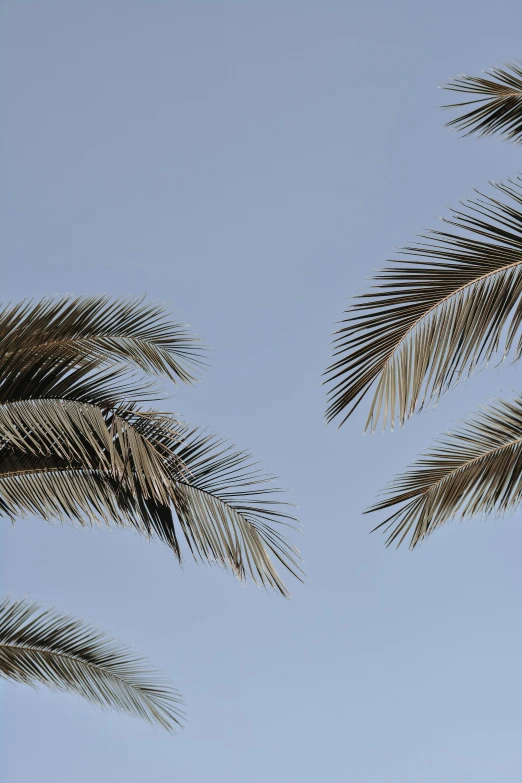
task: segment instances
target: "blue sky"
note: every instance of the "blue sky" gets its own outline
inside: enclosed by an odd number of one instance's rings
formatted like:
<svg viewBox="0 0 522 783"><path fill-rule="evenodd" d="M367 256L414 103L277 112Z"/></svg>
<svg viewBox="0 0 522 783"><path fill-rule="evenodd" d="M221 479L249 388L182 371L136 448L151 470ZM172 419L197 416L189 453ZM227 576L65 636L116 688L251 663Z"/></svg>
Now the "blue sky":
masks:
<svg viewBox="0 0 522 783"><path fill-rule="evenodd" d="M41 600L86 619L142 651L169 674L189 702L188 728L175 738L122 715L101 712L73 696L2 685L2 780L6 783L103 783L111 781L169 783L441 783L514 783L522 778L521 728L520 513L511 519L447 526L415 552L387 550L362 513L389 478L453 422L493 395L517 389L517 369L482 372L401 431L362 437L363 410L341 430L323 424L324 394L319 378L328 361L329 336L349 297L366 285L365 278L400 246L487 180L504 178L518 171L518 148L495 140L463 140L443 129L440 82L521 56L519 2L367 2L112 0L4 0L1 11L2 195L2 300L61 293L147 294L168 303L176 315L189 322L212 347L212 367L197 388L177 390L171 409L249 449L290 488L306 533L299 541L310 582L292 585L291 603L238 584L230 575L189 562L180 570L167 549L122 532L85 532L48 526L37 519L1 526L2 589Z"/></svg>

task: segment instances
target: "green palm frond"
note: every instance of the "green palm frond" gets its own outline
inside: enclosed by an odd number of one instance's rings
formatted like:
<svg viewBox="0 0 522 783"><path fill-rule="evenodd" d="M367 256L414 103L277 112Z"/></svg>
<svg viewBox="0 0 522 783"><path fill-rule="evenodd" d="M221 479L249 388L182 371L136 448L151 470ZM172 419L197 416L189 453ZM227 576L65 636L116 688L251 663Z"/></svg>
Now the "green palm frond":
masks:
<svg viewBox="0 0 522 783"><path fill-rule="evenodd" d="M202 344L185 327L169 318L159 304L145 303L142 298L112 300L106 296L78 297L69 296L61 298L45 298L38 301L26 300L12 306L5 307L0 314L0 374L3 378L42 362L49 367L55 359L59 362L70 359L80 366L83 362L100 367L133 367L152 375L164 375L174 381L179 380L189 383L194 380L194 370L201 366Z"/></svg>
<svg viewBox="0 0 522 783"><path fill-rule="evenodd" d="M398 416L400 423L438 397L461 378L499 353L504 357L513 347L515 360L522 352L520 329L522 315L522 178L518 178L505 184L495 184L497 191L510 198L511 203L483 194L454 211L444 222L459 229L459 233L437 230L422 236L425 241L406 247L403 253L415 260L397 261L376 275L377 284L371 291L360 296L347 312L334 344L335 360L326 372L330 389L327 416L329 421L342 414L342 424L374 384L375 388L366 426L374 430L381 415L385 426Z"/></svg>
<svg viewBox="0 0 522 783"><path fill-rule="evenodd" d="M522 500L522 396L510 402L497 400L468 423L461 426L441 440L389 486L386 498L373 506L369 511L377 511L400 505L399 509L378 526L390 531L387 543L395 541L399 544L410 534L410 549L437 528L455 517L470 518L480 516L501 515L518 507Z"/></svg>
<svg viewBox="0 0 522 783"><path fill-rule="evenodd" d="M474 134L482 136L498 133L507 140L522 144L522 64L507 63L503 68L493 67L484 77L460 76L442 86L451 91L481 96L475 99L445 106L442 108L466 108L465 113L448 122L447 126L464 132L465 137ZM468 107L473 107L468 111Z"/></svg>
<svg viewBox="0 0 522 783"><path fill-rule="evenodd" d="M10 681L34 686L42 684L58 690L76 693L102 708L118 710L160 726L170 731L181 725L183 717L182 701L179 695L166 680L145 661L130 650L95 630L84 622L24 600L15 600L9 597L0 601L0 676Z"/></svg>

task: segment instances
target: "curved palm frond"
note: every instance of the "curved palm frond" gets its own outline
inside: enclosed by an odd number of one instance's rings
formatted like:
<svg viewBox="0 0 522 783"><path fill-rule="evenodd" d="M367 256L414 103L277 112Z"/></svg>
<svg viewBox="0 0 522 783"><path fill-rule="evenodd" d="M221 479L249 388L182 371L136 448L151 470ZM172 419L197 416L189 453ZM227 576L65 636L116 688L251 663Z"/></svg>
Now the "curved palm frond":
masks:
<svg viewBox="0 0 522 783"><path fill-rule="evenodd" d="M443 221L462 232L433 231L423 237L426 241L406 247L403 253L416 259L396 262L376 275L377 285L349 308L334 344L335 362L326 370L330 387L327 421L344 414L343 423L375 383L375 389L366 426L374 430L381 415L385 426L389 419L393 427L396 414L401 424L466 375L501 351L503 358L514 347L515 360L521 356L522 344L519 336L522 314L522 177L507 183L495 184L495 188L515 202L511 204L481 193Z"/></svg>
<svg viewBox="0 0 522 783"><path fill-rule="evenodd" d="M0 313L0 400L0 514L12 519L34 512L48 520L69 520L83 525L111 521L167 543L181 561L177 530L177 519L194 557L228 566L242 580L248 574L258 583L287 593L270 558L270 554L297 575L296 550L277 532L277 524L289 519L269 497L264 474L252 470L248 456L223 447L221 440L191 430L168 414L140 409L144 385L132 375L132 365L144 372L170 374L168 359L178 363L176 333L155 306L144 306L140 300L111 303L104 297L85 299L43 300L37 304L26 302Z"/></svg>
<svg viewBox="0 0 522 783"><path fill-rule="evenodd" d="M115 709L140 718L171 731L182 724L183 714L181 697L164 678L131 650L122 646L81 621L49 609L42 609L41 605L7 597L0 602L0 676L11 681L35 686L41 684L63 691L75 692L93 703L107 709Z"/></svg>
<svg viewBox="0 0 522 783"><path fill-rule="evenodd" d="M294 576L302 581L299 552L277 529L278 525L294 527L295 518L281 509L283 505L277 496L280 490L271 486L273 477L258 469L247 452L238 452L228 446L219 438L185 426L176 454L187 469L185 475L172 474L175 485L176 512L185 536L194 557L218 563L231 570L242 582L248 574L253 582L261 586L274 588L284 596L289 595L271 560L271 555Z"/></svg>
<svg viewBox="0 0 522 783"><path fill-rule="evenodd" d="M97 463L91 450L85 456L79 451L73 456L47 448L39 452L5 447L0 450L0 514L11 519L36 514L47 521L72 521L84 526L98 522L133 528L147 537L158 538L173 550L178 560L182 558L176 526L177 519L194 558L228 567L242 581L249 575L256 584L275 589L284 595L288 593L271 560L271 556L299 579L301 572L298 565L299 553L277 530L278 526L292 525L294 518L283 511L275 489L270 486L271 477L256 469L247 453L234 451L218 439L169 419L175 437L168 438L167 425L157 432L155 416L141 414L144 429L151 428L152 445L161 455L161 493L142 491L133 466L130 481L126 471L120 475L115 472L109 460L100 458Z"/></svg>
<svg viewBox="0 0 522 783"><path fill-rule="evenodd" d="M474 134L485 136L499 133L503 138L522 144L522 64L507 63L503 68L494 67L483 77L475 77L462 75L442 86L446 89L457 92L482 96L473 100L453 104L442 107L446 109L474 107L447 123L447 127L452 127L464 132L465 137Z"/></svg>
<svg viewBox="0 0 522 783"><path fill-rule="evenodd" d="M13 522L33 514L48 522L68 522L84 527L102 523L106 525L133 529L148 538L156 538L170 547L180 562L182 557L177 536L173 511L170 503L164 503L130 490L126 484L118 480L110 470L88 468L55 455L38 456L12 450L0 451L0 516L7 517Z"/></svg>
<svg viewBox="0 0 522 783"><path fill-rule="evenodd" d="M100 367L133 367L152 375L163 375L174 381L179 380L190 383L195 379L193 372L201 364L202 344L182 325L170 319L160 305L153 303L144 304L144 298L110 300L108 296L77 297L67 296L60 298L45 298L38 301L26 300L13 306L6 307L0 314L0 375L4 378L41 362L48 366L57 360L72 359L77 364L87 364Z"/></svg>
<svg viewBox="0 0 522 783"><path fill-rule="evenodd" d="M101 370L98 362L66 355L67 356L33 356L30 362L25 362L23 367L14 363L10 368L0 368L0 404L38 399L73 400L97 405L103 409L109 409L128 402L141 402L160 399L160 391L154 382L121 365Z"/></svg>
<svg viewBox="0 0 522 783"><path fill-rule="evenodd" d="M522 396L510 402L497 400L468 423L461 426L441 440L402 475L395 479L388 488L386 499L374 505L369 511L383 510L399 504L400 508L378 526L390 531L387 543L395 541L399 544L411 533L410 549L437 528L454 518L500 515L519 506L522 500Z"/></svg>

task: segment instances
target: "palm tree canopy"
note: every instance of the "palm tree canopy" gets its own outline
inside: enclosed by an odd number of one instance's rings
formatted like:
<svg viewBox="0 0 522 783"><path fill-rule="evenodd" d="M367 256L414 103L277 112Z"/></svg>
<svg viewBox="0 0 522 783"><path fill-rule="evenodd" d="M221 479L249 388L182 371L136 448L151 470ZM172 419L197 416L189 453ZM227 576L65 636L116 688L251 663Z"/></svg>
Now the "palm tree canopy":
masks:
<svg viewBox="0 0 522 783"><path fill-rule="evenodd" d="M389 530L388 543L395 542L399 545L409 534L411 549L437 528L455 517L470 518L480 516L501 515L518 507L522 500L522 396L510 402L497 400L468 423L462 425L442 439L405 472L391 483L384 499L373 506L369 511L377 511L400 505L399 509L378 526Z"/></svg>
<svg viewBox="0 0 522 783"><path fill-rule="evenodd" d="M473 100L447 105L442 108L466 108L465 112L447 123L447 126L464 132L466 136L474 134L481 136L491 135L497 133L507 140L522 144L522 64L507 63L503 68L494 67L482 77L477 77L462 75L442 86L452 91L480 96ZM473 107L468 111L468 107Z"/></svg>
<svg viewBox="0 0 522 783"><path fill-rule="evenodd" d="M140 718L171 731L183 724L183 703L179 694L160 674L130 649L123 646L81 621L25 600L16 600L8 597L0 601L0 676L11 681L35 686L41 684L63 691L76 693L102 708L115 709Z"/></svg>
<svg viewBox="0 0 522 783"><path fill-rule="evenodd" d="M404 249L406 260L396 261L375 276L377 283L369 292L359 296L347 312L334 344L334 361L327 371L327 382L330 387L327 420L342 416L343 423L373 386L374 391L366 426L373 430L382 416L384 426L398 417L400 423L438 397L461 378L499 353L503 358L512 349L517 360L522 352L520 333L522 315L522 179L518 177L506 184L494 184L498 195L478 195L443 220L458 231L436 230L422 236L423 240Z"/></svg>
<svg viewBox="0 0 522 783"><path fill-rule="evenodd" d="M99 522L128 526L168 544L181 561L180 531L194 557L230 568L241 580L249 576L257 583L287 595L286 588L272 561L272 557L299 578L298 552L280 533L281 526L292 524L293 518L279 500L278 489L271 489L271 478L256 468L248 454L226 446L222 440L190 427L168 414L139 407L145 396L158 392L142 376L163 376L173 380L192 381L191 369L201 361L201 345L181 326L170 320L159 307L136 300L110 302L106 297L72 298L17 304L0 313L0 513L12 519L34 513L48 520L69 520L83 525Z"/></svg>

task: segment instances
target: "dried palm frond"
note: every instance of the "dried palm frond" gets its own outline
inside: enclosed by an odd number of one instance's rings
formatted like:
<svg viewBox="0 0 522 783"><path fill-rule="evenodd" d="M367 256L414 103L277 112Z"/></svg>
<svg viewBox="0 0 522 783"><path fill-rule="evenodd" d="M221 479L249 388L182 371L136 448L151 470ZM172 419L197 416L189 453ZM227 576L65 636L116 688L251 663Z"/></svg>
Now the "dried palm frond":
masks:
<svg viewBox="0 0 522 783"><path fill-rule="evenodd" d="M327 420L343 415L342 424L374 384L375 388L366 426L374 430L380 417L393 426L396 415L400 423L438 397L461 378L499 354L503 359L513 347L513 358L518 359L522 352L520 332L522 312L522 177L495 185L496 190L512 200L512 204L481 193L443 221L457 228L460 233L437 230L422 236L425 241L406 247L403 252L416 260L397 261L376 275L377 285L368 293L359 296L347 312L334 344L335 362L326 370L330 387Z"/></svg>
<svg viewBox="0 0 522 783"><path fill-rule="evenodd" d="M517 508L522 500L522 396L510 402L497 400L468 423L462 425L442 439L405 472L391 483L386 493L387 497L373 506L369 511L377 511L400 505L399 509L378 526L390 531L387 543L395 541L399 544L410 534L410 549L437 528L455 517L466 518L504 514Z"/></svg>
<svg viewBox="0 0 522 783"><path fill-rule="evenodd" d="M477 99L444 106L443 108L452 108L475 107L445 124L464 132L465 137L474 134L484 136L499 133L503 138L522 144L522 64L507 63L503 68L494 67L482 77L462 75L442 86L447 90L481 96Z"/></svg>
<svg viewBox="0 0 522 783"><path fill-rule="evenodd" d="M164 677L130 649L123 646L81 621L34 603L7 597L0 602L0 676L8 680L33 686L43 684L54 689L76 693L102 708L115 709L140 718L171 731L180 726L183 719L183 703L179 694Z"/></svg>

